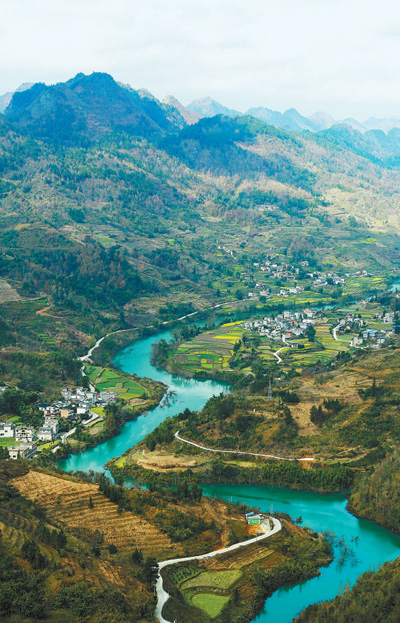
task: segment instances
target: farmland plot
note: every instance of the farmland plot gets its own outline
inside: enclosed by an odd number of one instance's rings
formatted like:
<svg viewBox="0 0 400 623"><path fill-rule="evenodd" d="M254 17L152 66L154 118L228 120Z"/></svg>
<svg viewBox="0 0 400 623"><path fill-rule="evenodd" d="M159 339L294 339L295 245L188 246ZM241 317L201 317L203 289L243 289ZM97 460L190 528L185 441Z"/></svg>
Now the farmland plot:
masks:
<svg viewBox="0 0 400 623"><path fill-rule="evenodd" d="M130 551L136 547L141 550L147 555L161 555L172 548L172 544L169 538L155 526L143 518L126 511L119 514L116 506L100 494L96 485L87 483L81 483L53 476L43 473L31 471L24 476L13 480L12 483L24 496L46 508L50 516L55 519L58 525L92 532L101 531L104 535L104 544L115 544L119 551ZM182 551L180 544L173 544L174 551L178 556ZM89 497L92 498L93 508L89 508Z"/></svg>

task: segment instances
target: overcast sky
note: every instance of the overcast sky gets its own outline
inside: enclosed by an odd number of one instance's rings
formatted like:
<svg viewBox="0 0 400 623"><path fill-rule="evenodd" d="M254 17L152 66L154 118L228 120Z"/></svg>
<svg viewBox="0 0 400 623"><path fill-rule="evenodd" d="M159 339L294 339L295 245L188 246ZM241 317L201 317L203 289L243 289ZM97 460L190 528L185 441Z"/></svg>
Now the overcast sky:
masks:
<svg viewBox="0 0 400 623"><path fill-rule="evenodd" d="M146 88L159 98L171 93L185 104L196 98L208 95L228 106L243 111L253 106L264 106L282 111L293 106L306 115L322 109L338 119L350 116L363 120L370 116L400 116L400 4L393 0L201 0L40 0L2 0L0 30L0 94L14 90L20 83L42 81L48 83L64 81L79 72L104 71L136 88Z"/></svg>

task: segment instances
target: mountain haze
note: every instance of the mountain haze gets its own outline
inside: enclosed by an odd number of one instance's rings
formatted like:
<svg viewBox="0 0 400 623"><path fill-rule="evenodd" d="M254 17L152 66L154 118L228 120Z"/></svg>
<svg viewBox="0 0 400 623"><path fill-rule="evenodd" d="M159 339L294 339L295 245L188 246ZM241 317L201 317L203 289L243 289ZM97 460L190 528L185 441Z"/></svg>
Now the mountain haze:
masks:
<svg viewBox="0 0 400 623"><path fill-rule="evenodd" d="M198 122L203 116L199 113L184 106L172 95L168 95L163 99L162 103L169 106L174 107L180 114L188 125L191 125Z"/></svg>
<svg viewBox="0 0 400 623"><path fill-rule="evenodd" d="M32 87L34 83L24 83L18 87L15 91L6 93L5 94L0 96L0 114L3 113L11 101L12 97L13 97L14 93L23 91L28 89Z"/></svg>
<svg viewBox="0 0 400 623"><path fill-rule="evenodd" d="M187 107L188 109L197 113L203 117L210 117L218 115L224 115L229 117L233 117L238 116L244 114L240 112L233 109L228 108L215 100L209 97L205 97L203 98L197 99L190 103Z"/></svg>

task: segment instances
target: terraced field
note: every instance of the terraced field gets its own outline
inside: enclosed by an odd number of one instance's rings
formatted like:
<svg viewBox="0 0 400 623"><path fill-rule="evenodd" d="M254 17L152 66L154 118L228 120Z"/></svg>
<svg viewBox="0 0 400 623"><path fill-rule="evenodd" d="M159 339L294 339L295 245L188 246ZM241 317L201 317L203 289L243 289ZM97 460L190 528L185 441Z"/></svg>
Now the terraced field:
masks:
<svg viewBox="0 0 400 623"><path fill-rule="evenodd" d="M116 393L121 398L128 401L140 399L144 401L149 397L148 392L144 384L140 384L127 375L120 373L109 368L104 368L85 364L86 372L88 374L91 384L95 386L98 391L110 390Z"/></svg>
<svg viewBox="0 0 400 623"><path fill-rule="evenodd" d="M191 599L192 603L197 607L205 612L211 619L216 617L222 610L229 600L229 597L225 596L217 595L206 593L199 593L194 595Z"/></svg>
<svg viewBox="0 0 400 623"><path fill-rule="evenodd" d="M242 577L242 572L237 569L229 571L219 571L211 572L209 571L201 573L194 577L185 581L181 586L184 589L202 587L210 587L224 590L229 588L238 580Z"/></svg>
<svg viewBox="0 0 400 623"><path fill-rule="evenodd" d="M145 519L124 511L119 515L116 506L98 492L98 487L93 484L76 482L63 478L56 477L43 473L31 471L24 476L13 480L12 484L27 498L45 507L50 517L56 521L58 525L90 532L101 531L104 535L105 545L112 544L116 545L119 551L130 551L136 547L148 555L158 556L172 548L177 555L181 555L182 549L178 543L173 545L168 537ZM92 497L93 508L89 508L89 497Z"/></svg>
<svg viewBox="0 0 400 623"><path fill-rule="evenodd" d="M229 323L222 326L215 330L202 333L196 337L192 341L181 343L174 353L173 362L179 367L183 368L192 374L203 371L225 370L229 368L229 363L234 353L234 347L242 338L244 331L240 326L240 323Z"/></svg>

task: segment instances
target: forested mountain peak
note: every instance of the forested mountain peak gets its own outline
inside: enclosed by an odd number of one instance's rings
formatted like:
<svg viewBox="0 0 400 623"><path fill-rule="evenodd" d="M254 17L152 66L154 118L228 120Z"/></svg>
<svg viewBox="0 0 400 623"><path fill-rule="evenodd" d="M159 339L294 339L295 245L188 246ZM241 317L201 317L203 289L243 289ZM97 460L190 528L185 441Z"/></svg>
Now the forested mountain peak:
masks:
<svg viewBox="0 0 400 623"><path fill-rule="evenodd" d="M57 143L84 144L89 139L95 139L110 131L121 128L135 135L150 136L182 126L170 119L158 101L134 90L120 86L109 74L95 72L90 75L79 74L69 81L50 86L39 83L24 92L15 93L5 113L7 119L19 130L27 131L35 137Z"/></svg>

